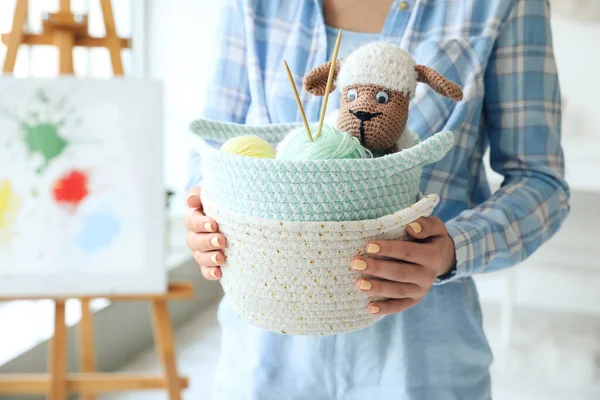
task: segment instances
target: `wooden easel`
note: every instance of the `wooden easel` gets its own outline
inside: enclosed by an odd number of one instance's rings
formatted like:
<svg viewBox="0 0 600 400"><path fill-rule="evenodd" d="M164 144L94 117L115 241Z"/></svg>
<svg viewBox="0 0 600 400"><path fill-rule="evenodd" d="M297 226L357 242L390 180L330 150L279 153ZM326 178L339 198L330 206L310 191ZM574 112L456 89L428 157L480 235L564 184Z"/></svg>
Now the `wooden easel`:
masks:
<svg viewBox="0 0 600 400"><path fill-rule="evenodd" d="M95 400L97 392L156 389L166 388L171 400L181 400L181 389L188 387L188 380L178 375L175 354L174 335L168 308L168 300L187 299L193 298L193 285L185 282L170 283L166 294L68 296L81 302L81 318L78 335L78 349L81 373L69 374L67 370L67 327L65 321L65 306L67 298L52 298L55 304L54 331L48 358L48 374L0 375L0 394L46 394L49 400L64 400L69 393L81 393L84 400ZM96 363L93 332L93 316L89 302L95 298L106 298L112 301L149 301L151 305L152 322L156 345L164 370L164 375L122 374L95 373ZM89 37L87 16L77 17L71 12L70 0L60 0L59 12L50 14L43 20L43 31L40 35L23 32L28 10L28 0L17 0L11 33L2 35L2 42L6 44L7 50L3 72L10 75L14 70L18 49L21 44L36 45L56 45L59 51L59 74L64 75L74 74L73 57L73 46L109 48L114 75L124 75L120 49L130 48L130 41L117 36L113 13L110 0L100 0L107 35L102 38ZM18 298L6 298L0 297L0 301L48 299L46 297L29 296Z"/></svg>
<svg viewBox="0 0 600 400"><path fill-rule="evenodd" d="M120 39L117 34L110 0L100 0L106 31L105 37L97 38L89 36L87 16L74 16L70 8L70 0L60 0L60 7L59 12L50 14L43 21L43 32L39 34L31 34L23 31L28 11L28 0L17 0L13 21L12 32L2 35L2 41L7 47L7 51L3 69L4 74L11 74L14 70L18 49L21 44L36 45L54 45L58 47L59 53L59 74L74 74L72 50L74 46L87 47L104 47L108 49L111 57L113 71L114 75L123 75L124 73L120 52L122 48L130 48L130 41L126 39Z"/></svg>
<svg viewBox="0 0 600 400"><path fill-rule="evenodd" d="M68 297L81 300L82 312L79 334L79 356L82 373L68 374L67 369L67 327L65 323L65 305L68 298L52 298L55 304L54 332L49 353L48 364L49 374L10 374L0 375L0 395L13 394L45 394L49 400L64 400L69 393L81 393L84 400L94 400L96 393L118 391L161 389L166 388L170 399L181 399L181 390L188 386L188 379L178 376L175 354L174 336L168 309L168 300L190 299L193 295L192 283L175 282L170 284L166 293L162 295L149 294L92 296L94 297L76 296ZM113 301L150 301L153 327L156 345L164 370L164 375L109 373L96 373L93 334L92 314L88 303L95 298L107 298ZM47 297L25 296L6 298L0 297L0 301L48 299Z"/></svg>

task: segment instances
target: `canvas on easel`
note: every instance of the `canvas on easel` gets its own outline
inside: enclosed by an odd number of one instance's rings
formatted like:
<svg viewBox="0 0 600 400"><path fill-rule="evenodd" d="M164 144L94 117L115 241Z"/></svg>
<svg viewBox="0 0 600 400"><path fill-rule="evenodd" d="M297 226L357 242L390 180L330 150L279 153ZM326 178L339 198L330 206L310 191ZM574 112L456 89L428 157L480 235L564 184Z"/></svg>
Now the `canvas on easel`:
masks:
<svg viewBox="0 0 600 400"><path fill-rule="evenodd" d="M50 341L47 374L0 374L0 394L45 394L49 400L64 400L72 393L80 393L83 400L96 400L96 393L148 389L166 389L169 400L179 400L189 381L177 373L173 330L168 307L168 301L190 299L194 288L190 282L166 282L163 252L163 216L161 89L157 83L127 80L95 81L64 78L53 80L18 80L0 77L0 105L3 109L0 129L6 174L0 177L0 236L4 249L0 279L0 301L50 299L54 302L54 334ZM93 298L107 298L113 301L149 301L157 352L163 367L163 374L96 373L93 315L89 304ZM58 12L44 16L42 33L32 34L23 30L28 10L28 0L16 0L12 32L1 36L7 48L2 72L10 75L14 69L19 47L24 44L51 45L58 48L60 75L73 75L73 50L75 46L108 48L114 75L123 76L121 50L130 46L130 40L118 38L110 0L100 0L106 32L105 37L89 37L86 16L75 16L70 10L70 0L60 0ZM82 307L77 337L81 374L67 371L66 299L78 299Z"/></svg>
<svg viewBox="0 0 600 400"><path fill-rule="evenodd" d="M5 296L38 295L61 296L109 293L164 293L166 289L166 272L164 267L163 240L164 187L162 177L162 92L160 83L134 80L113 80L105 81L64 78L45 80L0 77L0 295Z"/></svg>

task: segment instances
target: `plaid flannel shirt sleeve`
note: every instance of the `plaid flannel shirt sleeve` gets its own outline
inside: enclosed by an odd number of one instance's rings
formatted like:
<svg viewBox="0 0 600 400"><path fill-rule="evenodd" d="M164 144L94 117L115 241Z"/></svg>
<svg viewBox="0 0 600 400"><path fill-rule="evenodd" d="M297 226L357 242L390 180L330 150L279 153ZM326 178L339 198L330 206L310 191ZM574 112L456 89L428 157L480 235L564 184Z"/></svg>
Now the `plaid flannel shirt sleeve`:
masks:
<svg viewBox="0 0 600 400"><path fill-rule="evenodd" d="M236 123L244 123L250 103L249 78L247 66L246 53L245 16L243 6L239 0L227 0L221 10L216 38L212 52L206 61L211 63L211 70L206 93L204 99L204 106L200 114L200 118ZM192 151L189 162L190 178L186 186L187 189L200 185L202 178L200 174L200 157L196 151Z"/></svg>
<svg viewBox="0 0 600 400"><path fill-rule="evenodd" d="M490 145L490 163L493 170L504 176L502 187L490 199L447 222L447 229L455 244L457 265L450 273L438 279L437 285L479 273L498 270L518 263L525 259L556 232L569 212L569 189L564 179L564 160L560 137L561 110L559 82L554 58L547 0L518 0L503 23L487 68L485 78L485 99L484 110Z"/></svg>

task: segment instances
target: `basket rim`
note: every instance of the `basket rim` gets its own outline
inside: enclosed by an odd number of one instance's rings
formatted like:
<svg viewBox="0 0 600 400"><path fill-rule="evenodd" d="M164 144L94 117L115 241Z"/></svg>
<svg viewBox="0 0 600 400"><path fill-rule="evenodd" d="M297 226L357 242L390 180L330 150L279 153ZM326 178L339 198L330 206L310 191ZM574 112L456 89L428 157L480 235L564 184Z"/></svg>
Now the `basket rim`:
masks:
<svg viewBox="0 0 600 400"><path fill-rule="evenodd" d="M201 154L209 155L219 161L233 163L243 161L246 167L272 168L282 170L312 169L324 172L328 171L335 172L342 170L354 170L393 169L396 173L399 163L407 164L400 170L405 170L439 161L445 156L455 143L454 134L450 131L442 131L431 136L422 141L417 134L407 129L406 132L410 134L415 144L411 147L396 153L375 158L357 159L309 160L284 160L247 157L229 153L223 152L209 144L206 139L225 140L238 136L252 134L263 138L273 144L277 138L281 138L288 132L303 125L299 123L294 123L259 125L248 125L204 119L196 119L190 126L190 130L198 139L195 145Z"/></svg>
<svg viewBox="0 0 600 400"><path fill-rule="evenodd" d="M350 232L355 232L397 226L400 221L412 221L418 218L421 214L429 212L439 203L440 199L437 194L431 194L425 195L419 192L419 198L412 205L387 215L381 217L369 219L338 221L332 221L312 220L308 221L300 220L271 219L248 215L216 206L206 193L202 191L201 195L206 211L214 218L221 218L230 221L237 221L237 224L242 224L251 229L258 227L261 229L270 230L278 232L285 231L300 231L309 234L317 234L324 231L339 230Z"/></svg>

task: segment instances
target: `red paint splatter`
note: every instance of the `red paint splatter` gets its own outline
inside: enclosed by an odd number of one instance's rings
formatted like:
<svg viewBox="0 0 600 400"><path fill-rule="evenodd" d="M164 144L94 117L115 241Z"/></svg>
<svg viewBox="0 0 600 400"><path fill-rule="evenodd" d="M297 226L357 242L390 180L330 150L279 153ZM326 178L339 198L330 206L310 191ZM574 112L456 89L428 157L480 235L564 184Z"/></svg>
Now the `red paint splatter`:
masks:
<svg viewBox="0 0 600 400"><path fill-rule="evenodd" d="M56 181L52 190L54 198L58 203L67 203L73 206L77 206L89 195L88 186L88 177L86 173L80 170L72 170Z"/></svg>

